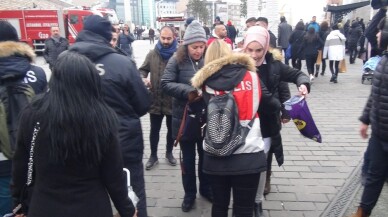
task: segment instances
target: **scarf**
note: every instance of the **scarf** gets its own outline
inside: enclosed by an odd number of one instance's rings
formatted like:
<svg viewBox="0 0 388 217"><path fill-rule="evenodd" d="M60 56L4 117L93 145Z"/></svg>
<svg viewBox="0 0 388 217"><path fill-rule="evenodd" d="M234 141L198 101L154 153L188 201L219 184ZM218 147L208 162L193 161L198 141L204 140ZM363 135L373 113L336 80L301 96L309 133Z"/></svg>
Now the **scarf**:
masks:
<svg viewBox="0 0 388 217"><path fill-rule="evenodd" d="M167 48L163 47L163 46L159 40L157 44L156 43L156 48L157 48L163 60L168 60L174 53L177 49L177 41L175 38L174 40L170 47Z"/></svg>

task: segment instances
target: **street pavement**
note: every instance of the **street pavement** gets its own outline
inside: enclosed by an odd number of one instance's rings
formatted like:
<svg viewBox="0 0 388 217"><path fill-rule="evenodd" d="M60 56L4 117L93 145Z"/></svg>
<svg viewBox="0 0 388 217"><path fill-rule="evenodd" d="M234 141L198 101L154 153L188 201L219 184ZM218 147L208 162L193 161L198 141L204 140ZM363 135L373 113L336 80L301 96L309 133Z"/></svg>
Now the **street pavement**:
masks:
<svg viewBox="0 0 388 217"><path fill-rule="evenodd" d="M292 122L284 125L282 132L285 160L284 164L280 168L273 160L273 168L271 186L271 193L267 195L263 204L266 217L300 217L341 216L337 214L327 214L329 209L334 209L329 213L341 213L345 216L354 211L360 196L361 189L355 175L359 169L367 141L359 138L359 118L371 88L370 84L361 84L362 66L361 60L357 59L355 64L347 64L347 72L339 74L338 83L329 83L330 75L328 66L324 76L320 76L313 81L310 94L307 99L307 103L317 126L322 136L322 144L303 137ZM165 159L166 126L162 126L158 153L159 164L151 170L145 172L148 215L154 217L163 217L167 216L211 217L211 204L198 194L194 209L187 213L182 212L180 207L184 194L181 178L180 166L170 166ZM149 50L154 47L146 40L133 42L134 57L139 68ZM141 117L145 144L144 165L148 159L150 152L149 136L150 130L149 115ZM388 193L387 186L385 186L379 204L372 216L381 217L387 216ZM49 74L49 69L40 56L37 61ZM297 89L294 84L290 84L291 95L297 94ZM173 152L175 157L179 160L179 147L175 147ZM347 186L356 186L352 192L348 193ZM352 196L341 197L345 193ZM308 72L303 65L302 71Z"/></svg>

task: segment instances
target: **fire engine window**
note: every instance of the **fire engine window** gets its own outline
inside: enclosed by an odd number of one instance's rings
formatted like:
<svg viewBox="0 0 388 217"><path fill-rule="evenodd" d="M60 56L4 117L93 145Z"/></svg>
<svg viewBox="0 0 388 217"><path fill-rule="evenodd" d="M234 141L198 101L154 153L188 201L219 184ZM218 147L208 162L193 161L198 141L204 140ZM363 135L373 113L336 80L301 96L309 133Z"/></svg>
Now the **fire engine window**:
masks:
<svg viewBox="0 0 388 217"><path fill-rule="evenodd" d="M70 18L70 23L73 24L77 24L78 22L78 16L76 15L71 15Z"/></svg>

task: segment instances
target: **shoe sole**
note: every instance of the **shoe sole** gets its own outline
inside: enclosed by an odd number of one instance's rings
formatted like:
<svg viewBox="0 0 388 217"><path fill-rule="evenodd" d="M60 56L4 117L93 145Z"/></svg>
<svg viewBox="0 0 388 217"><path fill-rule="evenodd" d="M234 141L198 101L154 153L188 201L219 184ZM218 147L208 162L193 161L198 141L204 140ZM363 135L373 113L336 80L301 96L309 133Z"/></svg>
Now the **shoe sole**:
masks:
<svg viewBox="0 0 388 217"><path fill-rule="evenodd" d="M151 167L146 167L146 170L151 170L153 168L159 163L158 160L156 161L155 162Z"/></svg>

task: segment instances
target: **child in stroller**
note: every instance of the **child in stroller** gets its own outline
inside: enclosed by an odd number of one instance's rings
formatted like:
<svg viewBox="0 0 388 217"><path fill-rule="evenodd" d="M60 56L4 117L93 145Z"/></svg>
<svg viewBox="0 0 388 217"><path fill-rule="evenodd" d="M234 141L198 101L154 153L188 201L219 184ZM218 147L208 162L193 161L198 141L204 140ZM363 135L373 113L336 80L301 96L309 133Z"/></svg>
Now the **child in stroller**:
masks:
<svg viewBox="0 0 388 217"><path fill-rule="evenodd" d="M380 56L375 56L368 59L363 66L363 72L361 82L363 85L365 80L370 81L368 82L372 83L372 79L373 77L374 71L379 62L381 58Z"/></svg>

